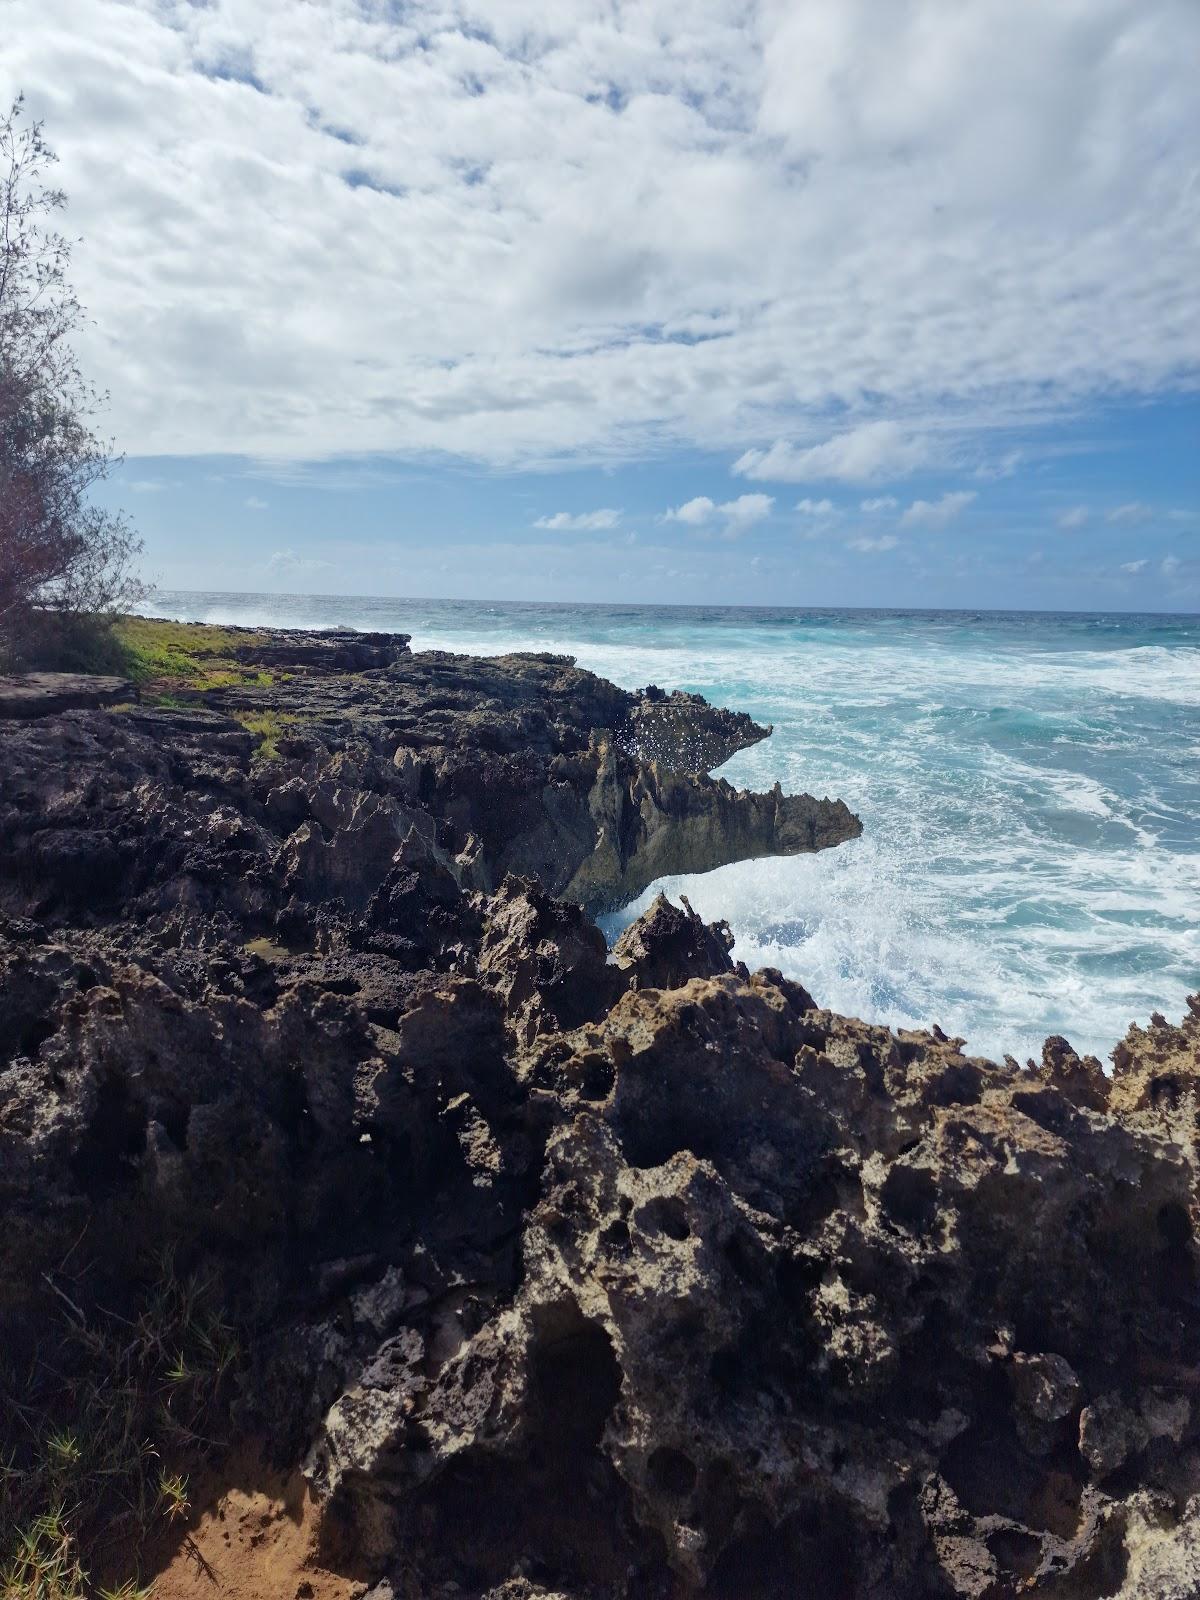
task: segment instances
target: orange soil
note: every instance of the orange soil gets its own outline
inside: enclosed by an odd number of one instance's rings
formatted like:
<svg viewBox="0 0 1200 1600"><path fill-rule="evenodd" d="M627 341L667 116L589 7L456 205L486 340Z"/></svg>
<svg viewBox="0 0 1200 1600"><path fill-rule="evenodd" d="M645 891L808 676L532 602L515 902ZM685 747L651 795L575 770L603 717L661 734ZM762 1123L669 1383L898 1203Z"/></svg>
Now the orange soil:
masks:
<svg viewBox="0 0 1200 1600"><path fill-rule="evenodd" d="M321 1511L300 1473L289 1476L259 1468L238 1474L241 1481L237 1487L228 1487L202 1512L154 1582L154 1600L348 1600L364 1591L365 1584L323 1566L318 1554Z"/></svg>

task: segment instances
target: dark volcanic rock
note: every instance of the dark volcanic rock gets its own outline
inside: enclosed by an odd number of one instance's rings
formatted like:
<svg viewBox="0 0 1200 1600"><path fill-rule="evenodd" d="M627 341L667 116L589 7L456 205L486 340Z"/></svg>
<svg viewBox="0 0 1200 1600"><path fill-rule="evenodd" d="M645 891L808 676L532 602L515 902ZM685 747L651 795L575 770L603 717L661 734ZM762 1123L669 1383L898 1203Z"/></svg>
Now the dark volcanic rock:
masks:
<svg viewBox="0 0 1200 1600"><path fill-rule="evenodd" d="M234 645L231 653L235 659L271 668L313 670L321 672L377 669L391 665L408 650L409 635L380 632L360 632L342 629L307 633L293 629L254 630L262 636L251 642Z"/></svg>
<svg viewBox="0 0 1200 1600"><path fill-rule="evenodd" d="M132 683L120 677L54 672L39 672L13 676L0 676L0 719L43 717L71 709L103 707L134 699L136 694Z"/></svg>
<svg viewBox="0 0 1200 1600"><path fill-rule="evenodd" d="M765 731L684 697L627 694L555 657L412 656L387 638L364 642L392 660L349 670L293 641L298 677L269 689L220 691L195 710L85 710L0 724L0 1348L14 1371L48 1335L61 1287L77 1307L123 1313L146 1262L165 1249L215 1283L250 1352L230 1425L308 1475L330 1507L329 1527L384 1593L577 1600L1016 1598L1167 1600L1200 1594L1200 1289L1196 1251L1200 998L1179 1028L1158 1018L1116 1047L1112 1078L1056 1038L1028 1071L972 1058L942 1033L895 1033L823 1011L799 983L735 963L729 931L659 897L609 953L584 906L615 902L661 873L852 838L858 824L839 804L736 791L699 771ZM279 762L262 762L237 714L266 706L283 718ZM21 1449L26 1425L4 1412L0 1452Z"/></svg>
<svg viewBox="0 0 1200 1600"><path fill-rule="evenodd" d="M290 645L277 634L243 649L302 657L309 670L276 685L209 692L205 707L47 718L3 732L7 771L0 787L0 858L24 894L0 887L0 906L74 915L106 903L106 883L151 909L165 909L202 891L239 915L293 898L321 903L334 896L358 911L378 889L409 835L466 889L495 890L509 872L538 878L547 891L598 909L624 905L661 874L708 869L737 859L826 848L857 836L861 826L841 802L736 790L723 781L641 760L622 742L645 708L643 700L574 667L566 657L516 656L484 661L438 654L410 655L405 635L331 636L301 635ZM690 715L707 752L720 760L767 732L743 717L675 697L668 701L677 728ZM254 738L234 719L266 709L279 717L281 761L265 772L251 766ZM390 659L387 667L342 672L335 664L348 650Z"/></svg>
<svg viewBox="0 0 1200 1600"><path fill-rule="evenodd" d="M650 685L631 708L626 726L621 730L622 744L631 754L673 770L694 773L709 772L739 751L769 737L773 729L756 724L747 715L710 707L700 696L678 691L667 697Z"/></svg>
<svg viewBox="0 0 1200 1600"><path fill-rule="evenodd" d="M615 964L636 981L636 987L675 988L697 975L713 975L735 969L729 953L735 941L727 922L707 924L694 912L687 898L681 896L681 906L675 907L661 892L646 912L623 933L612 950ZM744 967L738 966L740 976L749 976Z"/></svg>

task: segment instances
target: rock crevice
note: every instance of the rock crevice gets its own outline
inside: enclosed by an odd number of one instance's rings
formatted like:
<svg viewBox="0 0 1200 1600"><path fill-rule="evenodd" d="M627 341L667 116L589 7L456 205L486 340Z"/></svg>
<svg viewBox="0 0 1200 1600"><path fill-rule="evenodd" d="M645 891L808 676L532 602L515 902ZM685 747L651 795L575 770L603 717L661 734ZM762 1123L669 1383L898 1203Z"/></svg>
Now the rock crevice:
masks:
<svg viewBox="0 0 1200 1600"><path fill-rule="evenodd" d="M385 665L343 665L285 640L296 676L271 689L218 692L189 709L80 709L0 722L0 1341L15 1371L44 1341L58 1284L82 1312L128 1305L147 1261L166 1248L217 1286L228 1317L248 1333L229 1434L268 1439L280 1466L303 1466L326 1509L324 1560L345 1547L393 1595L612 1600L818 1596L818 1600L1182 1599L1196 1595L1200 1556L1200 1291L1196 1250L1200 996L1183 1022L1132 1029L1106 1072L1058 1038L1027 1068L975 1058L938 1030L897 1033L828 1012L796 981L737 962L729 930L659 898L609 952L588 911L667 871L852 837L855 819L830 802L742 794L702 771L765 731L690 700L627 695L559 659L418 657L374 639ZM237 718L254 705L286 718L269 762Z"/></svg>

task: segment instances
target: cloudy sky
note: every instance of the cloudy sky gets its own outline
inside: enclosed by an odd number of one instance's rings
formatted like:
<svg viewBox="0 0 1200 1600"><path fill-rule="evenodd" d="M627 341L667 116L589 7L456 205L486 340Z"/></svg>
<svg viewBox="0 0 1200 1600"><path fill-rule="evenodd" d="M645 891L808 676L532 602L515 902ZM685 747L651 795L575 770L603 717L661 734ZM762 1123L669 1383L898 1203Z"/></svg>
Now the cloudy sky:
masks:
<svg viewBox="0 0 1200 1600"><path fill-rule="evenodd" d="M128 456L111 493L136 514L153 576L168 587L568 599L1200 609L1200 4L1191 0L554 0L0 0L0 92L22 91L62 157L79 287L94 320L81 354L112 395L106 424Z"/></svg>

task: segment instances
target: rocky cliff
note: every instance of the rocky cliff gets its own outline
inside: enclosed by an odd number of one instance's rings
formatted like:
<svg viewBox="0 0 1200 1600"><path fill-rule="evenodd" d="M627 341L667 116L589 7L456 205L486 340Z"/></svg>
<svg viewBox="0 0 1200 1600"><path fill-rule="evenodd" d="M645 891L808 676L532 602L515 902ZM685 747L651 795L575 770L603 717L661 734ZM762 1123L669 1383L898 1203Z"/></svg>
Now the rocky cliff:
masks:
<svg viewBox="0 0 1200 1600"><path fill-rule="evenodd" d="M35 1367L57 1310L81 1324L129 1309L162 1250L212 1285L243 1349L219 1447L253 1439L279 1467L302 1467L320 1517L299 1586L237 1590L294 1597L342 1571L385 1596L677 1600L683 1597L1154 1597L1200 1595L1200 1324L1195 1243L1200 998L1182 1025L1130 1030L1107 1074L1057 1039L1027 1068L974 1059L939 1032L896 1034L827 1012L798 983L735 962L728 930L659 899L609 953L588 912L629 898L661 873L834 844L859 831L840 803L737 791L705 771L768 730L689 698L626 694L557 658L410 655L399 640L277 638L248 647L292 675L168 709L53 703L0 722L0 1341L12 1374ZM28 1407L0 1411L5 1450L19 1466L32 1449Z"/></svg>

